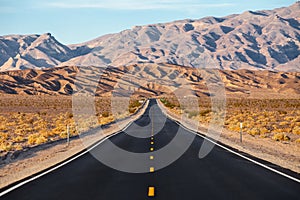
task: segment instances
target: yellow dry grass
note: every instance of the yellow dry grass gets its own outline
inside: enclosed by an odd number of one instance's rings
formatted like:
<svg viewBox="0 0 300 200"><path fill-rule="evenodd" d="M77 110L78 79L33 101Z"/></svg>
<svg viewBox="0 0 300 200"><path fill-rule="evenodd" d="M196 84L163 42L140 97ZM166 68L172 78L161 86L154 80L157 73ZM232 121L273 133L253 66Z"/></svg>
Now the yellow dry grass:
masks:
<svg viewBox="0 0 300 200"><path fill-rule="evenodd" d="M49 99L42 97L25 97L12 96L9 98L4 98L9 101L0 101L0 153L4 153L10 151L20 150L24 148L38 145L57 140L62 139L67 137L67 125L69 126L70 136L75 136L94 127L112 122L116 119L124 118L137 111L141 104L137 99L131 99L126 112L113 114L109 111L110 109L111 102L110 98L103 97L95 99L96 111L96 116L75 116L79 119L75 120L72 111L71 97L49 97ZM80 131L78 128L78 120L80 124Z"/></svg>
<svg viewBox="0 0 300 200"><path fill-rule="evenodd" d="M226 115L224 123L225 128L231 131L238 132L241 130L240 125L241 122L243 125L242 132L256 137L261 137L263 138L267 137L271 138L275 141L288 141L297 142L300 134L300 99L227 99L226 108ZM213 117L219 117L225 113L222 112L218 113L218 112L213 113L211 106L210 99L199 99L199 111L189 110L180 107L178 100L173 97L163 97L161 99L162 103L176 114L186 113L188 117L198 121L207 126L211 121Z"/></svg>

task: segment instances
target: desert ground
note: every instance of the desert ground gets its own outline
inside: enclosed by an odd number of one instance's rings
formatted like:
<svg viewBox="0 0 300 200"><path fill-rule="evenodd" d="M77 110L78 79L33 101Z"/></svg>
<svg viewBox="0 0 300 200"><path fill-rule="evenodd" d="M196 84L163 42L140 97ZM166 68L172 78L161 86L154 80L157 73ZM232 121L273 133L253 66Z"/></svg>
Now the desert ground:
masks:
<svg viewBox="0 0 300 200"><path fill-rule="evenodd" d="M300 174L300 168L299 164L300 160L299 126L299 99L279 99L275 100L261 99L227 99L226 115L223 122L213 120L218 119L220 113L212 113L210 103L206 100L199 103L200 110L196 113L193 111L182 109L174 98L162 97L159 102L166 112L169 117L175 120L182 121L184 126L210 138L227 146L233 148L237 151L248 154L279 166L279 168L288 169ZM215 124L223 126L223 130L221 132ZM240 128L240 122L243 122L243 129ZM240 135L242 129L242 141L240 141ZM285 105L283 107L277 105ZM217 130L219 132L213 132Z"/></svg>
<svg viewBox="0 0 300 200"><path fill-rule="evenodd" d="M207 79L207 70L203 70L167 64L147 64L125 66L116 68L99 69L92 67L63 67L40 70L25 70L0 72L0 153L1 157L0 174L2 180L1 187L18 180L61 161L85 148L81 143L77 136L100 125L110 124L117 120L125 119L138 113L144 100L148 98L157 98L168 111L176 117L186 115L189 120L200 122L200 132L204 134L215 114L224 116L224 129L221 135L220 141L239 150L271 162L283 167L299 173L300 143L300 72L287 72L239 70L234 71L224 70L215 70L212 76ZM78 121L78 114L74 113L74 99L78 93L83 91L88 95L94 91L93 101L95 109L94 116L80 116ZM208 89L207 81L214 85L223 86L225 94L226 106L222 113L216 113L211 107L211 97L215 92ZM184 97L191 95L197 97L199 111L184 108L179 104L178 95ZM65 142L67 135L67 124L72 139L70 145L66 147ZM243 144L239 142L240 123L242 122ZM106 135L113 133L118 129L111 127ZM12 174L15 170L20 171L19 175ZM45 167L35 167L37 163ZM118 109L111 109L114 104ZM84 108L85 104L79 106ZM124 103L129 99L128 104ZM177 93L177 97L173 94Z"/></svg>

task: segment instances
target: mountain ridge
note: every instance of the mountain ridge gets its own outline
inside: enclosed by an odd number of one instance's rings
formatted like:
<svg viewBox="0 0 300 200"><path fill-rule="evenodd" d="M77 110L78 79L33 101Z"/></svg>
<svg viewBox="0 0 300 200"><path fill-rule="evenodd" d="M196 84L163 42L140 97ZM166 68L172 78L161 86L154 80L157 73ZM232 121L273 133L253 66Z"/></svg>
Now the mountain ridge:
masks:
<svg viewBox="0 0 300 200"><path fill-rule="evenodd" d="M128 95L129 91L136 95L147 97L162 95L167 95L178 89L181 85L188 85L193 93L201 97L209 97L209 92L202 71L194 68L165 64L140 64L120 67L109 67L100 72L93 67L81 67L71 66L54 68L41 70L31 69L0 72L0 95L10 94L23 95L74 95L78 90L90 91L91 88L97 85L95 96L110 96L117 93L124 95ZM279 72L264 70L259 70L253 71L244 69L238 70L217 70L223 82L227 97L256 98L299 98L300 94L300 88L298 87L300 80L300 72ZM79 73L84 74L89 84L85 84L84 80L81 81Z"/></svg>
<svg viewBox="0 0 300 200"><path fill-rule="evenodd" d="M87 66L91 65L100 66L124 66L139 63L166 63L194 67L223 69L227 70L246 69L262 69L284 71L300 71L300 3L299 1L288 7L278 8L273 10L251 11L246 11L240 14L235 14L224 17L207 17L195 20L190 19L178 20L173 22L136 26L118 33L108 34L80 44L65 45L56 40L50 33L39 35L16 35L0 36L0 71L23 69L36 69L51 68L59 66Z"/></svg>

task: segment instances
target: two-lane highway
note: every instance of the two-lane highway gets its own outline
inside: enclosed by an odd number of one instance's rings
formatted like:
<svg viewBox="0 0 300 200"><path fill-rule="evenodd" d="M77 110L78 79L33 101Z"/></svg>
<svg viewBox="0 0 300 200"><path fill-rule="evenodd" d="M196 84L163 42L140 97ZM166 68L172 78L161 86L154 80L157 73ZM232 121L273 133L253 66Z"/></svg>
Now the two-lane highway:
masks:
<svg viewBox="0 0 300 200"><path fill-rule="evenodd" d="M144 115L124 131L104 141L91 150L91 153L87 153L61 167L22 186L17 188L2 196L1 199L19 200L66 199L75 200L79 199L98 200L127 200L158 199L163 200L234 199L286 199L291 200L300 198L300 184L297 182L240 157L216 145L207 157L202 159L198 157L199 150L203 141L203 137L195 137L194 133L181 128L177 123L165 117L156 104L155 100L151 100ZM104 152L112 157L114 168L121 168L128 164L125 160L132 160L132 158L115 158L115 149L107 149L111 143L126 151L147 156L143 163L132 163L148 171L144 173L134 173L122 172L102 164L96 157ZM159 153L165 146L171 144L180 128L184 131L182 139L193 138L192 143L179 159L168 166L158 170L157 166L162 166ZM181 147L180 142L170 147L173 152L177 152Z"/></svg>

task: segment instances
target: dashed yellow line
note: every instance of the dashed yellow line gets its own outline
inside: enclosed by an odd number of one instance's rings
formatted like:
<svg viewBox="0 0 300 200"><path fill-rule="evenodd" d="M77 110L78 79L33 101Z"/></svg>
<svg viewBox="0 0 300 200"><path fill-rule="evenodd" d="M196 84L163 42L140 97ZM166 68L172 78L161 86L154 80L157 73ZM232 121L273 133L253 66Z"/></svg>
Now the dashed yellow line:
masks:
<svg viewBox="0 0 300 200"><path fill-rule="evenodd" d="M149 186L148 189L148 197L154 197L155 195L155 188L153 186ZM151 140L150 144L153 145L154 145L154 139L153 135L154 137L153 133L154 125L153 120L150 120L152 121L152 129L151 136ZM154 171L154 167L150 167L150 170L149 168L150 173L153 173ZM150 160L153 160L154 158L155 157L151 155L150 158ZM154 148L152 147L151 146L150 151L154 151ZM153 112L151 113L152 115L152 119L153 119Z"/></svg>
<svg viewBox="0 0 300 200"><path fill-rule="evenodd" d="M155 188L153 187L148 187L148 196L151 197L155 196Z"/></svg>

